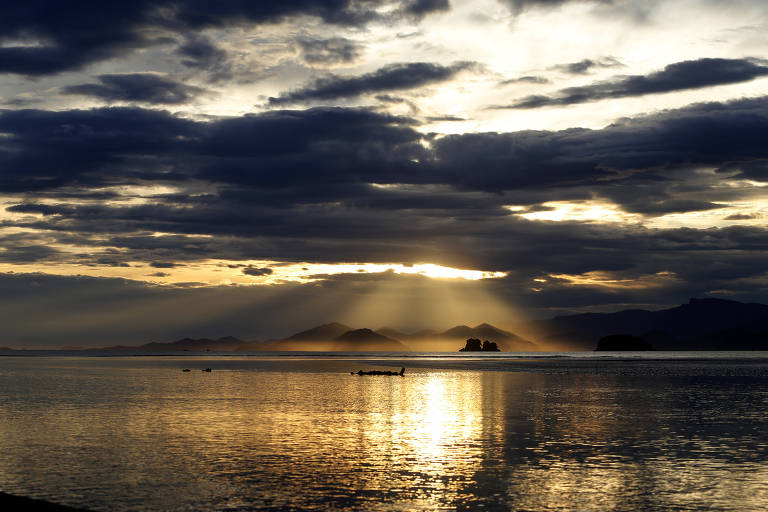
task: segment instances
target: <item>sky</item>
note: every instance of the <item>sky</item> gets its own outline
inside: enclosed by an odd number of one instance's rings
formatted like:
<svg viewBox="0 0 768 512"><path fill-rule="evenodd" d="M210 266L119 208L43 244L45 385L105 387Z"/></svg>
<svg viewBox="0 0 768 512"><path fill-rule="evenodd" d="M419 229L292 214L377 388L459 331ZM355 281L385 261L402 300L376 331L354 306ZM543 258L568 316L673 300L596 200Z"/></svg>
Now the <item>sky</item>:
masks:
<svg viewBox="0 0 768 512"><path fill-rule="evenodd" d="M699 296L768 303L768 3L761 0L331 0L67 2L30 0L5 8L0 26L0 345L16 347L86 346L234 335L248 340L281 337L323 322L340 321L355 327L417 329L487 322L511 329L528 320L578 312L669 307Z"/></svg>

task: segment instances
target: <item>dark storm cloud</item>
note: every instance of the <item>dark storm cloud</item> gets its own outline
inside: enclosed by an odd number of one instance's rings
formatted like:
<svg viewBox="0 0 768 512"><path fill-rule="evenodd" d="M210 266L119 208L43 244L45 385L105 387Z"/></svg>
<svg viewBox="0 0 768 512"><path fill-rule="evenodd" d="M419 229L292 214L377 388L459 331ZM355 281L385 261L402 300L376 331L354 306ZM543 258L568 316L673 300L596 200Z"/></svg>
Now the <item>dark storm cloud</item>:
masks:
<svg viewBox="0 0 768 512"><path fill-rule="evenodd" d="M61 251L46 245L38 244L10 245L9 243L0 254L0 262L6 263L21 264L49 261L56 261L62 257Z"/></svg>
<svg viewBox="0 0 768 512"><path fill-rule="evenodd" d="M768 181L768 160L755 160L753 161L730 163L719 168L716 172L723 174L735 174L734 177L740 179L746 179L763 182Z"/></svg>
<svg viewBox="0 0 768 512"><path fill-rule="evenodd" d="M177 263L171 262L152 262L151 261L150 266L156 268L173 268L179 266Z"/></svg>
<svg viewBox="0 0 768 512"><path fill-rule="evenodd" d="M352 0L291 0L247 2L225 0L213 3L194 0L139 0L115 3L80 0L63 3L53 3L42 0L31 0L6 6L0 19L0 42L6 41L15 44L0 48L0 72L37 76L82 68L89 64L124 55L138 48L171 43L173 34L188 35L198 30L236 25L277 22L291 16L304 15L316 17L328 23L344 25L357 25L383 18L376 9L386 4L385 0L367 0L363 2ZM445 8L446 1L418 1L403 2L399 8L402 13L417 17Z"/></svg>
<svg viewBox="0 0 768 512"><path fill-rule="evenodd" d="M678 169L668 178L650 173L633 174L625 178L613 180L592 190L592 196L598 196L621 206L625 212L638 213L648 216L658 216L673 213L680 213L718 209L724 206L716 201L727 201L736 197L725 197L713 194L711 189L721 181L709 175L699 175L695 169ZM734 196L739 196L743 191L734 191Z"/></svg>
<svg viewBox="0 0 768 512"><path fill-rule="evenodd" d="M551 68L569 74L581 75L590 73L595 68L605 68L620 67L624 65L621 62L612 57L603 57L597 60L589 59L585 59L575 62L557 65Z"/></svg>
<svg viewBox="0 0 768 512"><path fill-rule="evenodd" d="M172 171L173 163L163 159L184 147L183 139L199 135L200 124L172 116L168 112L133 108L103 108L94 110L54 111L30 110L0 111L0 132L7 135L0 147L0 161L3 171L0 177L0 189L7 192L51 189L69 185L92 186L143 179L177 179L181 177Z"/></svg>
<svg viewBox="0 0 768 512"><path fill-rule="evenodd" d="M660 168L671 169L694 165L718 165L728 161L751 161L768 157L768 151L763 134L768 127L768 97L723 103L703 103L680 109L619 121L600 130L570 129L557 132L527 131L508 133L482 133L446 136L433 142L434 152L441 163L440 170L444 176L451 176L454 184L468 188L494 190L562 184L576 186L618 177L618 172Z"/></svg>
<svg viewBox="0 0 768 512"><path fill-rule="evenodd" d="M491 194L466 198L455 192L454 206L449 195L440 200L436 198L419 209L412 208L426 196L389 198L385 195L365 201L349 201L340 208L299 208L283 210L248 209L247 203L203 209L198 216L181 216L176 212L155 208L156 218L131 216L129 212L107 211L104 215L73 220L63 226L61 243L75 241L69 233L78 229L94 238L80 240L79 245L110 246L116 248L117 261L182 261L213 258L236 260L253 259L279 259L283 261L310 261L331 263L340 261L401 262L431 262L463 268L510 270L529 278L548 273L581 273L591 271L626 271L631 268L642 274L663 271L690 272L689 263L716 255L721 264L738 257L768 249L768 233L761 228L706 230L653 230L617 224L539 223L515 218L499 206L508 198L496 198ZM193 230L208 236L130 236L131 232L150 232L162 228L176 231ZM19 227L47 229L49 241L59 227L54 223L29 225L20 222ZM756 263L739 271L746 274L764 271L764 265ZM94 225L98 225L102 231L93 232ZM207 224L202 221L205 216L211 219ZM121 236L114 235L121 230L126 233Z"/></svg>
<svg viewBox="0 0 768 512"><path fill-rule="evenodd" d="M26 192L26 198L8 211L28 216L1 224L46 234L46 241L29 239L13 244L40 247L57 243L92 248L83 263L90 264L105 256L116 262L182 262L213 258L237 260L414 262L427 261L464 268L511 270L529 278L542 274L633 269L643 275L669 270L685 276L691 261L704 262L716 252L720 261L745 263L737 253L766 251L768 243L765 230L670 230L661 232L618 225L543 224L518 218L503 205L526 205L536 210L545 201L608 199L631 211L652 215L717 207L708 192L740 170L702 176L700 183L693 180L688 171L698 165L725 168L730 161L741 169L768 156L763 134L768 130L768 98L699 105L618 122L601 130L575 130L454 135L432 140L428 150L409 120L358 109L318 109L272 112L204 123L178 119L166 113L136 109L104 109L64 112L21 111L0 113L5 192ZM87 204L68 202L66 194L54 205L56 186L102 187L108 184L143 184L145 180L168 181L183 189L186 183L209 182L209 194L161 194L145 205L104 201ZM44 255L47 261L71 261L70 253ZM35 203L30 196L46 191L47 203ZM746 275L758 266L742 268Z"/></svg>
<svg viewBox="0 0 768 512"><path fill-rule="evenodd" d="M37 204L24 203L20 204L16 204L6 208L6 211L17 213L37 213L45 216L52 215L70 214L73 213L73 209L69 207L60 205Z"/></svg>
<svg viewBox="0 0 768 512"><path fill-rule="evenodd" d="M119 261L108 257L100 257L95 259L91 265L107 266L114 267L130 267L130 265L124 262ZM89 264L87 261L85 264Z"/></svg>
<svg viewBox="0 0 768 512"><path fill-rule="evenodd" d="M272 111L264 114L224 120L209 125L206 135L197 144L197 151L211 157L203 161L199 176L208 180L246 187L272 189L316 186L315 190L306 190L308 194L322 194L322 187L333 187L351 183L378 181L389 183L406 174L417 180L422 173L414 160L425 157L425 149L420 145L421 135L412 128L410 120L377 113L362 109L331 109L321 108L304 111Z"/></svg>
<svg viewBox="0 0 768 512"><path fill-rule="evenodd" d="M319 64L324 65L346 63L350 63L358 59L362 54L364 47L362 44L342 37L336 37L327 39L299 39L297 42L301 52L301 56L305 63L312 65Z"/></svg>
<svg viewBox="0 0 768 512"><path fill-rule="evenodd" d="M608 81L595 83L585 86L571 87L563 89L553 96L533 95L507 106L499 106L495 108L530 109L548 106L577 104L605 99L631 97L692 89L750 81L768 74L768 67L761 62L749 59L702 58L697 60L685 61L668 65L662 70L646 75L620 76Z"/></svg>
<svg viewBox="0 0 768 512"><path fill-rule="evenodd" d="M401 9L404 13L417 18L421 18L427 15L435 12L446 11L450 9L450 4L448 0L411 0L404 3Z"/></svg>
<svg viewBox="0 0 768 512"><path fill-rule="evenodd" d="M41 75L79 68L88 63L106 59L153 43L152 36L140 32L139 27L148 20L148 12L153 7L152 2L139 0L135 2L124 2L114 5L101 2L85 1L56 4L42 0L30 1L6 6L0 19L0 32L3 40L19 39L26 41L28 45L8 46L0 47L0 71L30 75Z"/></svg>
<svg viewBox="0 0 768 512"><path fill-rule="evenodd" d="M242 269L242 272L247 275L254 276L264 276L273 274L274 271L270 268L266 267L261 268L250 265Z"/></svg>
<svg viewBox="0 0 768 512"><path fill-rule="evenodd" d="M735 214L724 217L724 220L749 220L762 218L763 217L759 214Z"/></svg>
<svg viewBox="0 0 768 512"><path fill-rule="evenodd" d="M210 81L223 80L232 77L232 66L226 51L218 47L207 37L197 34L189 34L185 42L177 48L176 53L182 57L182 64L188 68L202 70L208 72Z"/></svg>
<svg viewBox="0 0 768 512"><path fill-rule="evenodd" d="M394 64L385 66L373 72L359 76L347 77L332 75L317 79L302 88L284 93L277 97L272 97L268 100L271 105L276 105L317 100L330 100L380 92L412 89L450 79L461 71L476 67L477 63L465 62L457 62L450 66L444 66L432 63L418 62L414 63Z"/></svg>
<svg viewBox="0 0 768 512"><path fill-rule="evenodd" d="M105 74L98 77L100 83L88 83L62 87L63 94L70 94L90 96L109 102L132 102L152 104L180 104L185 103L204 93L204 89L198 87L190 86L162 76L146 73L134 73L130 74Z"/></svg>
<svg viewBox="0 0 768 512"><path fill-rule="evenodd" d="M763 135L768 129L768 98L761 98L723 103L707 103L617 122L600 130L579 129L452 135L432 140L430 149L423 146L424 137L412 127L414 121L361 109L322 108L299 111L281 111L203 122L179 118L165 112L132 108L115 108L54 112L30 110L0 112L0 132L5 133L0 148L0 190L7 192L42 191L77 185L81 188L158 181L182 184L186 180L202 180L219 185L219 193L197 198L215 205L219 194L239 194L269 206L291 207L298 202L330 202L360 193L359 186L367 183L440 185L493 192L549 186L603 186L623 178L622 173L645 173L649 170L675 170L697 165L723 167L739 164L741 171L760 175L757 161L768 159L768 150ZM56 213L50 204L39 207L41 214ZM151 205L146 205L140 215L152 217ZM179 211L185 216L197 214Z"/></svg>

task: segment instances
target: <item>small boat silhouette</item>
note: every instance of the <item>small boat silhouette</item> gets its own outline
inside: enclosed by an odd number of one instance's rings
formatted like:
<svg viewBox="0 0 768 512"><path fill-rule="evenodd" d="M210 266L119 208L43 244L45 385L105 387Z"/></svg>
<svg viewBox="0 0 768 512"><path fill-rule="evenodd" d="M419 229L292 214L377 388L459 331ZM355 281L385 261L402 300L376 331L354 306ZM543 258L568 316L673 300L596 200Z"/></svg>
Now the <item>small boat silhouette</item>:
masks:
<svg viewBox="0 0 768 512"><path fill-rule="evenodd" d="M405 371L403 366L399 372L391 371L380 371L376 370L368 371L359 370L358 372L350 372L351 375L357 375L361 376L366 375L372 375L395 376L403 376Z"/></svg>
<svg viewBox="0 0 768 512"><path fill-rule="evenodd" d="M210 372L213 370L210 368L206 368L202 371L206 372Z"/></svg>

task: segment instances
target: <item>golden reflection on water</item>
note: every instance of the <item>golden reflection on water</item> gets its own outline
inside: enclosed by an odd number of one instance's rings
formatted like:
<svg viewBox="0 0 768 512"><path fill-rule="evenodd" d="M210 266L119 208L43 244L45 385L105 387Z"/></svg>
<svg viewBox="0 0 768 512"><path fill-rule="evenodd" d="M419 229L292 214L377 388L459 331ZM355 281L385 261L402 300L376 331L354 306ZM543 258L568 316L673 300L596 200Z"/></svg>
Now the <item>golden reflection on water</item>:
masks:
<svg viewBox="0 0 768 512"><path fill-rule="evenodd" d="M349 375L350 362L336 361L280 363L281 371L249 361L229 367L223 359L210 375L199 371L183 374L167 359L151 367L150 361L125 368L113 360L108 368L61 367L47 372L0 372L0 397L5 413L0 418L0 481L6 491L56 498L65 503L121 512L140 508L148 510L463 510L492 509L545 510L765 510L768 506L766 418L759 413L768 403L766 380L751 381L745 389L729 381L636 379L591 375L555 375L475 371L409 370L404 377L363 377Z"/></svg>

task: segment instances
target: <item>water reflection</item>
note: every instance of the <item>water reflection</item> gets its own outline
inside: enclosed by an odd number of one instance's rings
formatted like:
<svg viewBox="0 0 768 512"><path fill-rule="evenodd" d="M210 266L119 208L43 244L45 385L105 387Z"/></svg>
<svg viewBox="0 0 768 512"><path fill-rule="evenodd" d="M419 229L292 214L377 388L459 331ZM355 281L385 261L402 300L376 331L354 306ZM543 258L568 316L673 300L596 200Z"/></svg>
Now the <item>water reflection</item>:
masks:
<svg viewBox="0 0 768 512"><path fill-rule="evenodd" d="M178 371L187 364L170 360L55 361L42 359L12 361L0 368L0 451L0 480L4 490L102 510L328 510L451 510L504 509L531 510L765 510L768 505L767 427L768 381L765 377L675 377L414 370L401 377L351 377L349 361L274 362L230 365L220 360L212 373Z"/></svg>

